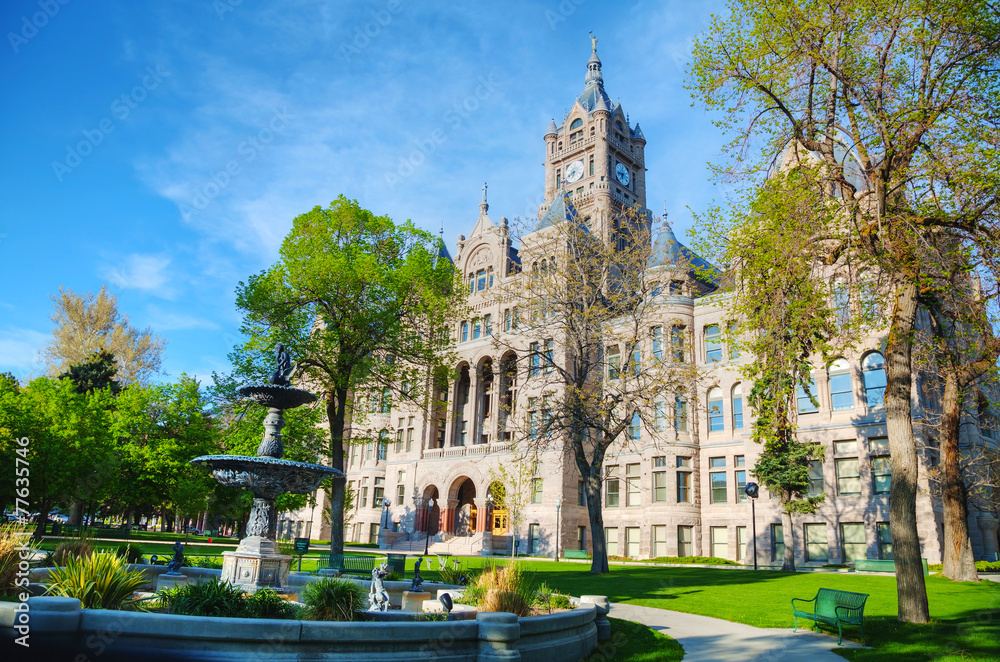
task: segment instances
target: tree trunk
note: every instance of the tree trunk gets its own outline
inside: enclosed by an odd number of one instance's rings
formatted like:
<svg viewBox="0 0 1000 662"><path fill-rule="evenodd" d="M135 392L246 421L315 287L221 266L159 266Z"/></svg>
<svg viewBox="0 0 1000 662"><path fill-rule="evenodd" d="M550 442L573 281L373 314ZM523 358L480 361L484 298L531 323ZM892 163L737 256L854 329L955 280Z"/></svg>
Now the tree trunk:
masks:
<svg viewBox="0 0 1000 662"><path fill-rule="evenodd" d="M781 570L788 572L795 572L795 554L794 531L792 517L790 513L783 508L781 517L782 521L782 528L784 544L783 562Z"/></svg>
<svg viewBox="0 0 1000 662"><path fill-rule="evenodd" d="M591 531L592 551L592 561L591 574L605 574L610 572L609 567L607 549L603 524L602 497L602 482L599 476L587 476L585 480L585 488L587 499L588 512Z"/></svg>
<svg viewBox="0 0 1000 662"><path fill-rule="evenodd" d="M84 514L84 504L82 499L73 499L70 508L68 520L68 524L77 526L82 525L82 522Z"/></svg>
<svg viewBox="0 0 1000 662"><path fill-rule="evenodd" d="M955 581L979 581L969 537L967 491L960 464L959 437L962 409L962 390L957 375L950 369L946 377L942 407L941 432L941 480L944 527L944 544L943 575Z"/></svg>
<svg viewBox="0 0 1000 662"><path fill-rule="evenodd" d="M896 283L891 326L886 348L887 384L884 399L891 460L890 524L897 581L898 619L905 622L924 623L929 622L929 610L921 559L921 548L917 529L916 506L918 460L913 436L911 404L911 360L912 340L917 310L917 286L913 282Z"/></svg>
<svg viewBox="0 0 1000 662"><path fill-rule="evenodd" d="M326 409L331 441L330 446L330 466L344 472L344 441L343 437L345 426L347 390L338 388L336 392L328 392L327 396ZM331 534L330 550L331 554L342 554L344 545L344 515L345 479L342 472L341 477L336 477L332 480L330 504L331 516Z"/></svg>
<svg viewBox="0 0 1000 662"><path fill-rule="evenodd" d="M45 531L48 521L48 517L51 506L47 500L43 500L39 505L39 512L36 523L36 526L32 537L36 541L41 541Z"/></svg>

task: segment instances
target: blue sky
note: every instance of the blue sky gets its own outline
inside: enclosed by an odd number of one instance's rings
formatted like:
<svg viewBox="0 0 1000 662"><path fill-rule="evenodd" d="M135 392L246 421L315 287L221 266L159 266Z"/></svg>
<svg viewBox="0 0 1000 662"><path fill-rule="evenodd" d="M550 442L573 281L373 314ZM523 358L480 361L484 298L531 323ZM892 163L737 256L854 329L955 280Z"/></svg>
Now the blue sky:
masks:
<svg viewBox="0 0 1000 662"><path fill-rule="evenodd" d="M559 121L583 88L592 30L598 37L606 90L642 128L646 138L648 205L658 216L665 207L678 232L690 226L689 208L703 210L715 195L705 163L718 156L722 138L682 86L691 43L722 3L557 1L477 3L389 1L350 2L225 0L163 3L66 0L8 0L0 6L3 150L0 154L0 252L5 274L0 290L0 369L24 377L42 373L36 354L51 335L51 295L63 286L82 293L108 285L135 326L152 328L167 339L163 380L188 372L207 381L212 371L228 370L227 354L238 340L239 314L234 305L235 284L271 264L294 217L343 193L370 209L436 231L443 225L452 253L456 237L474 226L483 182L488 182L491 218L534 215L543 191L544 134L551 116Z"/></svg>

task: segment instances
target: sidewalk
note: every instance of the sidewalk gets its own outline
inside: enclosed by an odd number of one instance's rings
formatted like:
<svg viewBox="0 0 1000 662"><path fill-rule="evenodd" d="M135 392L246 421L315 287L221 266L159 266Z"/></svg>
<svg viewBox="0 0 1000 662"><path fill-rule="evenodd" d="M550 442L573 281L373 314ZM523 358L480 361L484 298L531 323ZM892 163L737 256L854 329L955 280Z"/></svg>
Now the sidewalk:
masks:
<svg viewBox="0 0 1000 662"><path fill-rule="evenodd" d="M655 608L616 603L612 603L609 616L641 623L678 641L685 649L684 662L844 662L844 658L832 652L837 646L836 638L808 630L812 622L800 621L799 632L794 632L790 629L763 629L714 618ZM843 648L861 646L845 639ZM850 633L855 634L856 627Z"/></svg>

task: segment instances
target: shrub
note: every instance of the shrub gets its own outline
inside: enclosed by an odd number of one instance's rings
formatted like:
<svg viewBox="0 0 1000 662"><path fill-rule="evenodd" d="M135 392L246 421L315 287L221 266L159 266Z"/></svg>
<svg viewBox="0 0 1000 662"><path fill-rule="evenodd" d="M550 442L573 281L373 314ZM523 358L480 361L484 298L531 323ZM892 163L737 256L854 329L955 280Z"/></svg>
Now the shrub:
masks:
<svg viewBox="0 0 1000 662"><path fill-rule="evenodd" d="M222 569L223 561L222 557L206 556L200 557L192 557L184 560L188 567L194 567L212 569Z"/></svg>
<svg viewBox="0 0 1000 662"><path fill-rule="evenodd" d="M486 568L476 579L476 586L483 592L479 601L479 612L510 612L520 617L530 615L536 596L535 588L531 579L523 570L521 564L513 563L502 567L495 566Z"/></svg>
<svg viewBox="0 0 1000 662"><path fill-rule="evenodd" d="M30 539L27 528L16 523L5 523L0 526L0 597L11 595L15 592L15 581L21 559L21 552L26 551L20 546L23 542L27 544L27 558L32 557L37 550L37 544Z"/></svg>
<svg viewBox="0 0 1000 662"><path fill-rule="evenodd" d="M307 619L319 621L355 621L355 612L367 608L367 594L363 588L352 581L333 578L324 578L307 584L300 594L300 599L305 605L305 614Z"/></svg>
<svg viewBox="0 0 1000 662"><path fill-rule="evenodd" d="M259 590L246 598L248 617L267 619L292 619L297 617L297 608L270 588Z"/></svg>
<svg viewBox="0 0 1000 662"><path fill-rule="evenodd" d="M540 610L544 610L548 613L552 613L553 609L573 609L574 607L567 596L556 593L555 590L548 587L546 583L542 583L536 590L536 597L535 604Z"/></svg>
<svg viewBox="0 0 1000 662"><path fill-rule="evenodd" d="M292 619L298 615L295 606L271 589L262 589L250 595L241 588L213 577L210 581L184 585L160 592L161 602L171 614L217 617L282 619Z"/></svg>
<svg viewBox="0 0 1000 662"><path fill-rule="evenodd" d="M116 555L125 559L127 563L135 564L142 562L143 553L140 546L129 543L121 543L116 550Z"/></svg>
<svg viewBox="0 0 1000 662"><path fill-rule="evenodd" d="M71 597L80 599L83 607L90 609L119 609L125 601L131 599L135 591L147 582L145 574L142 570L129 571L124 559L116 555L99 553L77 558L72 556L67 557L65 565L51 570L47 594L63 597Z"/></svg>
<svg viewBox="0 0 1000 662"><path fill-rule="evenodd" d="M53 554L52 561L56 566L63 566L67 564L70 559L81 559L92 556L93 550L89 542L85 539L76 539L69 541L60 543Z"/></svg>

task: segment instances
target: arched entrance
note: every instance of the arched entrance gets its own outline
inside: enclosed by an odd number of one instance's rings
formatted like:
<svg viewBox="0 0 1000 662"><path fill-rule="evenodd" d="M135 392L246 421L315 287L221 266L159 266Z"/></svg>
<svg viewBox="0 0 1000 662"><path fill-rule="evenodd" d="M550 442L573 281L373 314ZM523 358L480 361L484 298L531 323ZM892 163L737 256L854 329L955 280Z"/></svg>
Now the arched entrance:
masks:
<svg viewBox="0 0 1000 662"><path fill-rule="evenodd" d="M472 535L476 530L476 524L477 510L475 504L476 490L475 485L471 479L466 478L459 486L456 494L457 503L455 513L455 520L454 533L458 536L465 536Z"/></svg>
<svg viewBox="0 0 1000 662"><path fill-rule="evenodd" d="M436 486L431 485L425 488L418 516L418 523L417 530L426 532L428 536L436 535L439 531L440 516L441 510L440 499L438 490ZM428 511L428 505L433 498L434 503L433 507Z"/></svg>

